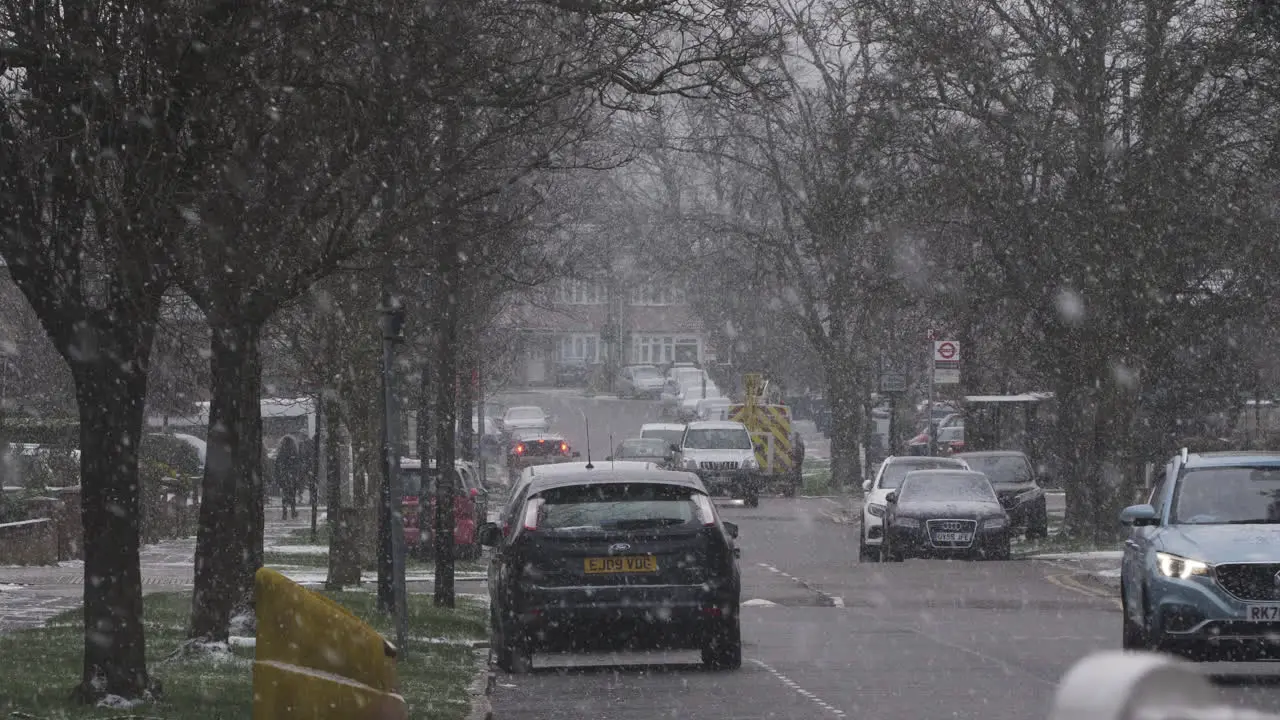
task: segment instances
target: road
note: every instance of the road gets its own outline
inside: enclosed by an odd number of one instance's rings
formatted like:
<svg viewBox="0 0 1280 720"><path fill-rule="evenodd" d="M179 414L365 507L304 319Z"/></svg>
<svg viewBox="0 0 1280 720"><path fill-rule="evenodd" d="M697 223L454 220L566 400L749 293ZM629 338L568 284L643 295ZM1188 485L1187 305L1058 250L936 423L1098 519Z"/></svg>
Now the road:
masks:
<svg viewBox="0 0 1280 720"><path fill-rule="evenodd" d="M1119 647L1119 603L1108 591L1065 574L1062 567L1031 560L999 562L910 561L895 565L858 564L855 551L858 526L828 520L839 500L832 498L765 498L759 508L721 507L724 518L740 523L742 546L744 666L737 672L706 672L697 666L697 653L535 656L535 671L528 675L498 674L492 702L497 720L637 720L655 718L857 718L861 720L1044 719L1058 680L1074 662L1091 652ZM616 439L649 417L650 407L617 402L559 397L549 400L562 423L580 407L591 412L593 447L612 428ZM1280 712L1280 684L1249 682L1224 685L1220 692L1232 704Z"/></svg>
<svg viewBox="0 0 1280 720"><path fill-rule="evenodd" d="M508 407L520 405L538 405L553 417L552 430L563 434L572 448L581 453L583 460L587 458L589 445L592 459L599 461L610 455L613 447L623 440L639 436L640 427L645 423L662 421L659 401L624 400L609 396L585 398L580 390L566 389L542 392L505 393L493 398Z"/></svg>

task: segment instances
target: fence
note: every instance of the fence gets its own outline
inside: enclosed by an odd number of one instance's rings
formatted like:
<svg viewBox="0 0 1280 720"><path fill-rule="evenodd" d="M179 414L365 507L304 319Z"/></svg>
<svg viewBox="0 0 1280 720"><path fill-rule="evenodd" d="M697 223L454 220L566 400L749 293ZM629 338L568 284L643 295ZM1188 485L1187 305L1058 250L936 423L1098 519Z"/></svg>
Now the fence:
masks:
<svg viewBox="0 0 1280 720"><path fill-rule="evenodd" d="M1049 720L1280 720L1280 716L1240 707L1225 705L1205 674L1194 664L1162 654L1109 651L1090 656L1077 663L1064 677L1056 693Z"/></svg>

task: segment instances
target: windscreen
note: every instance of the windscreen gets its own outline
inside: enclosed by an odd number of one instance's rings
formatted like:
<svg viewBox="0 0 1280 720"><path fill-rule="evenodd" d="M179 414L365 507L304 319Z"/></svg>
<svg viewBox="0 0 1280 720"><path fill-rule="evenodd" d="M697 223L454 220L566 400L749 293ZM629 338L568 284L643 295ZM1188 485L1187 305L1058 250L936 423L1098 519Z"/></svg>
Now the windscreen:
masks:
<svg viewBox="0 0 1280 720"><path fill-rule="evenodd" d="M684 433L683 429L646 429L641 432L641 438L658 438L668 445L673 444L679 445Z"/></svg>
<svg viewBox="0 0 1280 720"><path fill-rule="evenodd" d="M725 428L723 429L689 429L685 434L683 441L683 446L692 449L715 449L748 450L754 448L751 439L745 428Z"/></svg>
<svg viewBox="0 0 1280 720"><path fill-rule="evenodd" d="M966 456L965 460L973 471L984 473L992 483L1026 483L1031 482L1032 478L1031 470L1025 458L1018 456Z"/></svg>
<svg viewBox="0 0 1280 720"><path fill-rule="evenodd" d="M907 473L919 470L950 469L964 469L965 465L961 461L941 458L898 459L885 467L878 487L886 489L892 489L900 487Z"/></svg>
<svg viewBox="0 0 1280 720"><path fill-rule="evenodd" d="M1180 479L1173 506L1173 522L1183 524L1269 524L1280 523L1280 467L1224 467L1188 470Z"/></svg>
<svg viewBox="0 0 1280 720"><path fill-rule="evenodd" d="M943 502L950 501L973 502L998 502L987 478L968 474L949 474L922 476L917 475L904 482L899 491L899 504L906 502Z"/></svg>
<svg viewBox="0 0 1280 720"><path fill-rule="evenodd" d="M639 380L644 380L661 379L661 375L657 369L652 367L644 367L640 368L637 368L632 371L633 378Z"/></svg>
<svg viewBox="0 0 1280 720"><path fill-rule="evenodd" d="M505 419L518 421L523 420L541 420L545 417L543 411L539 408L529 407L531 408L513 408L508 411Z"/></svg>
<svg viewBox="0 0 1280 720"><path fill-rule="evenodd" d="M668 450L668 444L661 439L654 438L652 439L642 439L628 440L620 443L615 453L615 457L622 458L651 458L660 459L665 458Z"/></svg>
<svg viewBox="0 0 1280 720"><path fill-rule="evenodd" d="M539 531L560 532L599 531L694 527L702 525L703 521L699 505L694 498L696 491L688 487L651 483L613 483L549 489L537 496L543 501L537 512L537 527Z"/></svg>

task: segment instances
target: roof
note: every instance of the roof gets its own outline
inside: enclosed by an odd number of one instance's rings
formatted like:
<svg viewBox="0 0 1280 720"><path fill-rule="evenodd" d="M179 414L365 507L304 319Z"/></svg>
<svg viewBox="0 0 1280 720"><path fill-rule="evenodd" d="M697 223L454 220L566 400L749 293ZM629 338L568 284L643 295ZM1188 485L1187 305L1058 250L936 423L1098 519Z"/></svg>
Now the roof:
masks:
<svg viewBox="0 0 1280 720"><path fill-rule="evenodd" d="M999 450L993 451L973 451L957 453L952 454L951 457L958 457L962 458L971 457L1025 457L1027 454L1021 451Z"/></svg>
<svg viewBox="0 0 1280 720"><path fill-rule="evenodd" d="M968 403L1014 403L1037 402L1053 398L1055 393L1049 392L1031 392L1015 395L978 395L964 396L964 401Z"/></svg>
<svg viewBox="0 0 1280 720"><path fill-rule="evenodd" d="M885 462L889 464L922 464L938 462L944 462L954 460L955 456L940 457L907 455L905 456L891 456L887 458ZM962 462L961 459L956 462Z"/></svg>
<svg viewBox="0 0 1280 720"><path fill-rule="evenodd" d="M705 488L696 475L686 472L651 469L643 467L617 467L623 463L596 463L594 469L564 474L557 473L537 474L533 475L529 492L533 493L552 488L591 484L600 484L645 483L675 485L706 492ZM638 466L642 463L627 463L631 466Z"/></svg>
<svg viewBox="0 0 1280 720"><path fill-rule="evenodd" d="M674 430L683 431L686 426L684 423L647 423L641 426L641 432L648 430Z"/></svg>
<svg viewBox="0 0 1280 720"><path fill-rule="evenodd" d="M530 406L510 406L505 409L504 414L508 414L514 411L523 410L537 410L545 415L545 412L542 407L535 405Z"/></svg>
<svg viewBox="0 0 1280 720"><path fill-rule="evenodd" d="M956 468L958 469L930 469L913 471L906 473L906 478L921 476L926 477L951 476L971 476L986 479L987 477L984 473Z"/></svg>
<svg viewBox="0 0 1280 720"><path fill-rule="evenodd" d="M1231 451L1196 453L1189 454L1186 464L1187 468L1204 467L1227 467L1247 465L1280 465L1280 452L1266 451L1250 451Z"/></svg>
<svg viewBox="0 0 1280 720"><path fill-rule="evenodd" d="M687 427L691 430L698 429L746 429L745 425L739 422L729 421L695 421L689 423Z"/></svg>
<svg viewBox="0 0 1280 720"><path fill-rule="evenodd" d="M564 436L559 433L535 429L516 429L511 432L511 438L521 440L538 440L565 441Z"/></svg>

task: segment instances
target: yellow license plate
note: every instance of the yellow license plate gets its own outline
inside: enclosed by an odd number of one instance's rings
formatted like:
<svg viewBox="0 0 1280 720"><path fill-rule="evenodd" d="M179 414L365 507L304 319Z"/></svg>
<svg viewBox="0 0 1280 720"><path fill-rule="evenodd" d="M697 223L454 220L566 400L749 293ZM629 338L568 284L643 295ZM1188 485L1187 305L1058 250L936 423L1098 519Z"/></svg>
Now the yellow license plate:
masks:
<svg viewBox="0 0 1280 720"><path fill-rule="evenodd" d="M584 560L586 573L591 574L616 573L645 573L656 572L658 568L655 556L627 556L625 557L612 557L588 558Z"/></svg>

